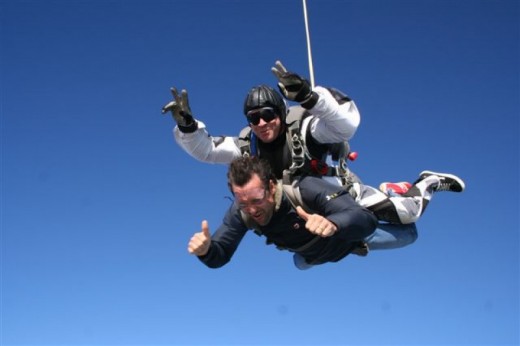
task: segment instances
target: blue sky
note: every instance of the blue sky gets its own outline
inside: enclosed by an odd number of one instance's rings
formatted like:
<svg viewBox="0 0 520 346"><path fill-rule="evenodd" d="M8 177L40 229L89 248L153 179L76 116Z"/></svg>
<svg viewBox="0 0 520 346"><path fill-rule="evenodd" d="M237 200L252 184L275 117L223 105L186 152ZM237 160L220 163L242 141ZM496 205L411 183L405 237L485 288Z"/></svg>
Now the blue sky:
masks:
<svg viewBox="0 0 520 346"><path fill-rule="evenodd" d="M468 188L463 194L437 193L419 224L419 240L404 249L371 252L367 258L354 257L302 272L293 267L291 254L277 250L252 233L246 237L229 265L217 270L208 269L187 253L187 242L205 218L214 232L229 204L224 166L195 162L175 144L172 134L173 120L159 111L171 97L169 87L187 88L193 114L206 123L212 134L236 135L245 124L241 106L249 88L260 83L276 84L270 68L278 58L291 70L309 76L301 0L263 1L93 0L0 0L1 217L1 345L519 345L519 214L520 16L518 0L307 0L316 84L337 87L355 99L362 116L361 126L351 144L360 156L350 167L371 186L387 180L414 180L423 169L455 173L464 179Z"/></svg>

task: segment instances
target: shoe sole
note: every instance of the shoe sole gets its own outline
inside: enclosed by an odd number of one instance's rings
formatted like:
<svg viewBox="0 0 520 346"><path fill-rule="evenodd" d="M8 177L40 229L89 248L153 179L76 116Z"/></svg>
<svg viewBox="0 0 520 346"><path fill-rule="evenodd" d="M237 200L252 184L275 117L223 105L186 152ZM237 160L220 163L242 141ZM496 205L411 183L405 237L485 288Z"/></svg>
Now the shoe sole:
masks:
<svg viewBox="0 0 520 346"><path fill-rule="evenodd" d="M463 180L457 176L456 176L452 174L442 173L425 170L426 171L424 171L420 173L420 177L423 177L423 175L429 176L430 175L435 175L441 177L446 177L452 179L460 186L460 190L456 190L453 192L460 192L464 191L465 187L465 184Z"/></svg>

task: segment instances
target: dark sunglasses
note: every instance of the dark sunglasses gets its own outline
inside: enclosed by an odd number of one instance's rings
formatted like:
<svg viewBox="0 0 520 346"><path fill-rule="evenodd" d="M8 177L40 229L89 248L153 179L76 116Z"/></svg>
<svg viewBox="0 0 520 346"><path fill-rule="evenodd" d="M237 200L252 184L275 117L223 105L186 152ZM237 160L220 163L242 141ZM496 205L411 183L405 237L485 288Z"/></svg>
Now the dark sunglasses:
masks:
<svg viewBox="0 0 520 346"><path fill-rule="evenodd" d="M277 116L273 108L269 107L265 107L263 108L256 109L249 111L246 115L246 117L249 123L255 126L259 124L260 120L261 119L265 121L266 123L270 122L276 118Z"/></svg>

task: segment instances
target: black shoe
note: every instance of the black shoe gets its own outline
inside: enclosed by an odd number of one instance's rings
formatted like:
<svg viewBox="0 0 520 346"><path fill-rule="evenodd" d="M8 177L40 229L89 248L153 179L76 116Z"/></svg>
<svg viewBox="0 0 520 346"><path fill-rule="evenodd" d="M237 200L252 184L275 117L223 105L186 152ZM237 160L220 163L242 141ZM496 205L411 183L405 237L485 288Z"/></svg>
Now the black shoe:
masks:
<svg viewBox="0 0 520 346"><path fill-rule="evenodd" d="M433 188L435 192L442 191L461 192L465 189L465 185L461 178L451 174L440 173L429 171L423 171L420 175L420 180L432 175L437 176L440 180L440 184Z"/></svg>

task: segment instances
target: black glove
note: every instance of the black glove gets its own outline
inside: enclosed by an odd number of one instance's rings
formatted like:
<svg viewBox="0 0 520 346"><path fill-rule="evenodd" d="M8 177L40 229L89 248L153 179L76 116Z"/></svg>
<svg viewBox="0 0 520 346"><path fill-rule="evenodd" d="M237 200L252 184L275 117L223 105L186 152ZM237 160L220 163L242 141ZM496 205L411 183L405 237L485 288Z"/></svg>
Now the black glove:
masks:
<svg viewBox="0 0 520 346"><path fill-rule="evenodd" d="M169 111L171 112L174 119L178 125L180 131L185 133L190 132L194 132L197 128L197 124L193 118L189 104L187 91L184 89L182 90L180 95L175 87L172 87L171 90L174 100L170 102L162 108L162 113L164 114Z"/></svg>
<svg viewBox="0 0 520 346"><path fill-rule="evenodd" d="M304 108L309 109L315 105L319 97L317 93L313 92L310 84L308 81L297 74L287 71L287 70L280 61L276 61L275 66L270 69L272 71L278 80L278 86L281 93L289 100L299 102Z"/></svg>

